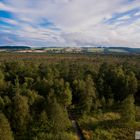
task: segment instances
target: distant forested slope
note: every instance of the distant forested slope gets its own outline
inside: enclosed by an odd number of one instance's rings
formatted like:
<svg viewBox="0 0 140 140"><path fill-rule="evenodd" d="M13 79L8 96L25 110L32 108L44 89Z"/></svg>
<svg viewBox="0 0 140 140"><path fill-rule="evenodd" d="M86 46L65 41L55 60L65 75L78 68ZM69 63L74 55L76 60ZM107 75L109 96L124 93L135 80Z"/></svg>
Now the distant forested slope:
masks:
<svg viewBox="0 0 140 140"><path fill-rule="evenodd" d="M30 47L26 46L0 46L0 49L9 49L7 50L11 49L9 50L16 49L16 50L23 49L32 49Z"/></svg>

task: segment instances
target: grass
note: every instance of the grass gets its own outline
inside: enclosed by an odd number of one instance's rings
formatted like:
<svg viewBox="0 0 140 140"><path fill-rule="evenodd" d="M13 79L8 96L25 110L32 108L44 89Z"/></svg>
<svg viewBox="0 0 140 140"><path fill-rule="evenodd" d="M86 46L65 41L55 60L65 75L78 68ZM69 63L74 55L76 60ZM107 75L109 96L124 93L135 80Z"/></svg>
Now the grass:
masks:
<svg viewBox="0 0 140 140"><path fill-rule="evenodd" d="M119 113L115 112L104 112L106 113L102 113L94 115L84 116L81 120L80 118L79 123L83 131L84 137L85 135L86 140L133 140L134 138L135 132L136 130L140 130L140 121L137 120L136 122L130 125L131 124L126 125L122 124L121 120L120 122L121 117ZM136 116L139 117L140 117L140 107L137 107L137 109L138 111Z"/></svg>
<svg viewBox="0 0 140 140"><path fill-rule="evenodd" d="M73 133L64 133L63 136L64 134L63 138L64 136L64 140L77 140L77 135L76 135Z"/></svg>

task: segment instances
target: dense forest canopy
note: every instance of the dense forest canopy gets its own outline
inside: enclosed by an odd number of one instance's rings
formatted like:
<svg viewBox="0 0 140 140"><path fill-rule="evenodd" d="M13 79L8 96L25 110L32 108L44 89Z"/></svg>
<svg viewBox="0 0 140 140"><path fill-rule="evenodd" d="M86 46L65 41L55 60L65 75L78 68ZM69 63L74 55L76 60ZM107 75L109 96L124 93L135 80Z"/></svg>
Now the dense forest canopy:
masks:
<svg viewBox="0 0 140 140"><path fill-rule="evenodd" d="M135 106L139 104L140 100L140 56L124 56L120 55L116 56L110 55L105 56L103 55L92 56L84 55L61 55L47 56L45 54L37 55L36 59L34 53L27 56L19 54L13 54L9 55L5 54L0 57L1 61L0 65L0 136L1 140L67 140L74 140L76 138L71 130L72 126L69 117L69 112L73 112L78 120L88 115L94 115L109 109L113 109L121 114L120 123L124 125L133 124L136 120ZM6 56L13 59L5 59ZM3 57L5 61L2 61Z"/></svg>

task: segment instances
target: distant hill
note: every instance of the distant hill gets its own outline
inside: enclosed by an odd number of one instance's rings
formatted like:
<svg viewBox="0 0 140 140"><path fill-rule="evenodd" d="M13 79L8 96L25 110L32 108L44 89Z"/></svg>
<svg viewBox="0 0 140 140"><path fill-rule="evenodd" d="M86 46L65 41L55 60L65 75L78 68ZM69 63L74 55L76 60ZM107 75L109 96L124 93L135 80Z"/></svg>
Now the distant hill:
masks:
<svg viewBox="0 0 140 140"><path fill-rule="evenodd" d="M113 47L109 47L109 50L112 50L110 49L115 50L119 50L124 52L133 53L140 53L140 48L135 48L121 47L115 47L117 48Z"/></svg>
<svg viewBox="0 0 140 140"><path fill-rule="evenodd" d="M106 54L112 54L116 53L121 54L140 54L140 48L136 48L120 47L102 47L104 46L100 47L101 46L93 47L44 47L36 48L32 48L28 46L0 46L0 52L7 51L5 52L9 51L8 52L24 50L26 51L31 50L31 52L38 52L42 51L50 53L89 53Z"/></svg>
<svg viewBox="0 0 140 140"><path fill-rule="evenodd" d="M130 53L136 54L140 54L140 48L135 48L121 47L91 47L89 48L85 48L86 51L92 53L103 53L107 54L114 53L127 53L128 55L128 53L132 54Z"/></svg>
<svg viewBox="0 0 140 140"><path fill-rule="evenodd" d="M31 47L25 46L0 46L1 51L2 49L7 50L26 50L24 49L28 50L26 49L31 49Z"/></svg>

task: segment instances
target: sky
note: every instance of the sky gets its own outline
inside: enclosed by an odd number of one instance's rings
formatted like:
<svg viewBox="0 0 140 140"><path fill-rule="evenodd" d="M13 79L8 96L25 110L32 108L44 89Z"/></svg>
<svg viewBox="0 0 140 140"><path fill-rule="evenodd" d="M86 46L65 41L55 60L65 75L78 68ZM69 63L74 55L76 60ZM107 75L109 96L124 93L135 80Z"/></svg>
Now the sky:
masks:
<svg viewBox="0 0 140 140"><path fill-rule="evenodd" d="M126 47L140 48L140 0L0 0L0 45L24 45L34 47L65 46L80 46L84 47L97 46Z"/></svg>

